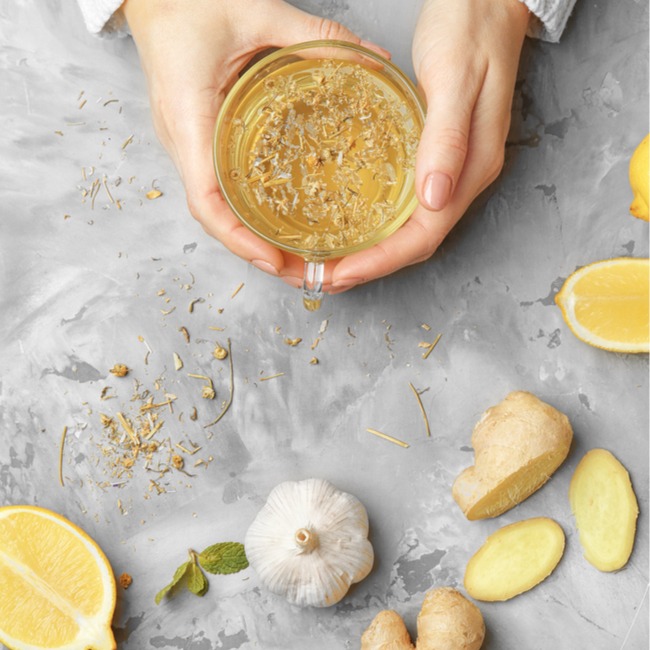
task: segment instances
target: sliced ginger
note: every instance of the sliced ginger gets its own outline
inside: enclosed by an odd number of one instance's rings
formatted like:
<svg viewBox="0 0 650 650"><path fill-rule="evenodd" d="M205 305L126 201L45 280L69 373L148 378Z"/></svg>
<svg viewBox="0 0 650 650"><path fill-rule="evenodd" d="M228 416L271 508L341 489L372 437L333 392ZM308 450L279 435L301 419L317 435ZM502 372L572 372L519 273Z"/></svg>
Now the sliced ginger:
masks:
<svg viewBox="0 0 650 650"><path fill-rule="evenodd" d="M475 465L464 470L456 479L452 488L453 497L469 520L476 520L500 515L525 499L542 486L565 459L569 450L573 433L567 417L528 392L517 391L509 394L504 401L486 411L472 433L472 445L476 454Z"/></svg>
<svg viewBox="0 0 650 650"><path fill-rule="evenodd" d="M485 634L485 627L480 610L455 589L445 587L435 589L427 593L417 620L418 637L417 642L417 650L480 650ZM401 617L394 610L386 610L379 613L362 637L361 650L415 650Z"/></svg>
<svg viewBox="0 0 650 650"><path fill-rule="evenodd" d="M502 601L507 600L532 588L549 576L562 558L565 544L565 538L562 528L552 519L540 517L522 521L503 527L488 537L484 544L471 559L467 565L464 580L464 586L470 596L480 601Z"/></svg>
<svg viewBox="0 0 650 650"><path fill-rule="evenodd" d="M624 566L630 557L634 544L638 506L628 473L621 463L608 451L601 449L593 449L585 455L576 469L570 485L569 496L572 511L575 516L581 544L585 551L584 557L594 566L601 571L614 571Z"/></svg>

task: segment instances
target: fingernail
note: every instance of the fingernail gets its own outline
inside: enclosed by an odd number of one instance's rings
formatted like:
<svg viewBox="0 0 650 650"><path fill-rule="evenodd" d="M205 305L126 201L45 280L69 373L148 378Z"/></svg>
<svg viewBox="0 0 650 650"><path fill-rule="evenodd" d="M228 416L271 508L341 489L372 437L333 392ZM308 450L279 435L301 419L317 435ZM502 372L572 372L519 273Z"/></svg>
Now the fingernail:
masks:
<svg viewBox="0 0 650 650"><path fill-rule="evenodd" d="M447 205L451 192L452 182L451 178L446 174L442 172L432 172L427 178L424 186L423 197L429 209L435 211L440 211Z"/></svg>
<svg viewBox="0 0 650 650"><path fill-rule="evenodd" d="M288 276L283 276L285 277L281 277L281 280L290 286L294 288L301 288L302 286L302 280L299 279L294 277Z"/></svg>
<svg viewBox="0 0 650 650"><path fill-rule="evenodd" d="M334 295L347 291L351 290L355 286L353 285L354 286L349 286L343 287L333 288L328 291L327 290L328 295Z"/></svg>
<svg viewBox="0 0 650 650"><path fill-rule="evenodd" d="M333 282L333 286L338 288L347 287L361 283L364 280L361 278L344 278Z"/></svg>
<svg viewBox="0 0 650 650"><path fill-rule="evenodd" d="M252 260L251 264L257 268L265 272L278 277L279 273L278 270L270 263L263 260Z"/></svg>

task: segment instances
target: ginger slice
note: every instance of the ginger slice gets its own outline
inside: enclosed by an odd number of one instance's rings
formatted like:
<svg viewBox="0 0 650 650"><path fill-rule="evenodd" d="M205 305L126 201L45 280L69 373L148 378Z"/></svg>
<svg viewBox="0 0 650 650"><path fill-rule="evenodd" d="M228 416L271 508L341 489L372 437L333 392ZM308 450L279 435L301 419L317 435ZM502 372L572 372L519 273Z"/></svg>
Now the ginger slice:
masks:
<svg viewBox="0 0 650 650"><path fill-rule="evenodd" d="M409 634L400 615L392 610L384 610L379 613L372 622L370 626L364 633L361 640L361 650L415 650L410 640Z"/></svg>
<svg viewBox="0 0 650 650"><path fill-rule="evenodd" d="M476 453L475 465L462 471L453 484L452 495L469 521L498 516L524 500L542 486L565 459L569 451L573 434L568 418L530 393L521 391L511 392L500 404L486 411L472 433L472 445Z"/></svg>
<svg viewBox="0 0 650 650"><path fill-rule="evenodd" d="M466 568L464 580L465 589L472 598L483 601L505 601L534 587L550 575L562 558L565 544L565 537L562 529L554 520L544 517L539 517L522 521L503 527L488 537L484 544L471 559Z"/></svg>
<svg viewBox="0 0 650 650"><path fill-rule="evenodd" d="M575 471L570 485L569 496L572 512L576 519L580 542L584 549L584 557L596 568L605 572L614 571L624 566L630 557L634 544L638 506L628 473L624 467L610 452L603 449L593 449L584 456Z"/></svg>

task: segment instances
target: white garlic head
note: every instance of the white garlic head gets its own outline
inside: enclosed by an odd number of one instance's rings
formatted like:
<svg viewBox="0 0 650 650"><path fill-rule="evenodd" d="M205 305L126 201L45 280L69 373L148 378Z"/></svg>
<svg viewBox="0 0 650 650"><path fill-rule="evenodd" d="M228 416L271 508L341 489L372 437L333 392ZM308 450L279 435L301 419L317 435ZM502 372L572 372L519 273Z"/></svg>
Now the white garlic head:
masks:
<svg viewBox="0 0 650 650"><path fill-rule="evenodd" d="M335 604L344 597L350 586L366 577L371 570L374 559L373 547L367 539L369 527L366 510L357 498L336 488L325 479L312 479L280 483L270 494L265 505L247 531L244 544L248 561L258 574L263 585L274 593L285 597L294 605L324 607Z"/></svg>

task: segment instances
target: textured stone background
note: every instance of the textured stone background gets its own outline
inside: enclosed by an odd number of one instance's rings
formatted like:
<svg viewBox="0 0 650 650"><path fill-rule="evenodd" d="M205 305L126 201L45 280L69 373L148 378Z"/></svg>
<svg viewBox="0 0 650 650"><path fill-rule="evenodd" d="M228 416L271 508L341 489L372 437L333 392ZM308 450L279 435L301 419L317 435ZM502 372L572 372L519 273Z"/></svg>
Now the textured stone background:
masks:
<svg viewBox="0 0 650 650"><path fill-rule="evenodd" d="M134 585L120 592L114 626L120 650L171 649L355 650L369 621L383 608L397 609L412 630L426 590L436 586L462 587L465 564L489 534L505 524L535 516L552 516L567 533L566 554L554 574L537 588L506 603L479 603L489 633L484 647L493 650L647 649L648 638L648 356L608 353L585 345L570 333L552 299L566 277L583 264L618 256L648 257L648 224L629 216L628 161L648 129L648 4L642 1L579 1L560 45L525 41L504 173L478 200L430 261L326 301L319 314L305 312L298 292L235 258L191 220L177 173L153 134L142 74L132 40L98 41L86 33L73 0L27 0L0 6L0 340L0 504L32 504L58 511L86 530L103 547L117 574L131 573ZM298 610L264 590L253 571L213 579L204 599L184 593L156 608L153 595L168 581L189 545L199 549L217 541L242 540L249 524L277 482L319 475L358 497L367 506L377 560L373 572L338 605L324 610ZM542 490L498 519L467 523L449 494L452 479L473 460L469 435L483 411L516 389L529 390L570 416L576 440L570 457ZM96 445L101 439L100 413L131 412L135 377L149 391L163 374L165 389L178 396L174 415L166 413L164 430L174 443L191 438L215 459L192 478L177 474L166 480L167 494L149 493L149 474L140 468L122 488L97 489L104 476ZM583 559L567 496L571 475L585 452L597 446L611 450L630 471L641 509L634 552L624 572L601 574ZM411 72L410 47L419 2L300 0L300 7L338 20L392 51L396 62ZM201 425L214 419L228 393L227 366L211 357L215 337L231 339L235 372L234 403L211 437ZM81 202L82 166L106 176L121 211L101 191L93 209ZM184 371L213 376L218 396L213 404L197 398L199 386ZM420 388L433 433L428 439L409 382ZM64 489L56 473L60 435L67 424ZM365 432L371 426L411 443L405 450ZM118 361L134 370L120 381L107 372ZM443 336L427 361L417 344ZM154 202L143 198L154 180L165 194ZM310 349L325 317L330 322L315 352ZM173 371L173 351L185 360L183 372ZM100 400L103 387L112 386L118 399ZM284 337L304 339L295 349L283 343ZM198 424L188 421L192 405L199 409ZM282 372L284 376L261 383L258 377ZM152 349L147 365L140 335ZM176 330L183 325L190 331L191 344ZM189 314L190 300L204 297Z"/></svg>

